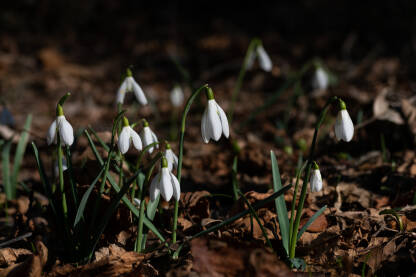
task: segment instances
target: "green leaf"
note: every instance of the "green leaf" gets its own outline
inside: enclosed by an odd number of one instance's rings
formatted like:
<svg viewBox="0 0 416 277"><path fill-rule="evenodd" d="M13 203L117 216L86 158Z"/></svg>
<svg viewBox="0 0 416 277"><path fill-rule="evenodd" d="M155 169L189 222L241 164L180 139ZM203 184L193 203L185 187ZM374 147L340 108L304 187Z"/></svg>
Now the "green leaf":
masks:
<svg viewBox="0 0 416 277"><path fill-rule="evenodd" d="M6 196L8 200L12 200L13 198L13 190L12 185L10 181L10 175L9 177L10 169L10 150L12 141L10 140L3 145L1 156L2 156L2 170L3 184Z"/></svg>
<svg viewBox="0 0 416 277"><path fill-rule="evenodd" d="M22 132L17 146L15 155L14 160L13 172L11 177L10 184L13 190L12 191L12 195L14 199L16 196L16 189L18 174L26 148L28 142L28 138L32 119L32 115L29 114L26 119L26 121L24 125L24 131Z"/></svg>
<svg viewBox="0 0 416 277"><path fill-rule="evenodd" d="M83 216L84 211L89 197L96 184L99 180L104 171L104 167L103 167L96 178L94 180L91 184L87 190L84 194L81 200L74 222L73 226L75 227Z"/></svg>
<svg viewBox="0 0 416 277"><path fill-rule="evenodd" d="M287 254L289 254L289 241L290 237L289 230L289 223L288 214L283 194L275 199L275 204L278 217L279 225L282 238L282 242ZM273 178L273 188L275 192L276 192L282 189L281 179L276 157L273 151L271 151L272 172Z"/></svg>
<svg viewBox="0 0 416 277"><path fill-rule="evenodd" d="M293 267L297 269L303 270L303 272L306 268L306 262L301 258L294 258L290 259L290 261Z"/></svg>
<svg viewBox="0 0 416 277"><path fill-rule="evenodd" d="M297 242L301 237L302 235L313 222L316 218L320 216L327 207L326 205L323 207L314 214L300 230L297 236Z"/></svg>

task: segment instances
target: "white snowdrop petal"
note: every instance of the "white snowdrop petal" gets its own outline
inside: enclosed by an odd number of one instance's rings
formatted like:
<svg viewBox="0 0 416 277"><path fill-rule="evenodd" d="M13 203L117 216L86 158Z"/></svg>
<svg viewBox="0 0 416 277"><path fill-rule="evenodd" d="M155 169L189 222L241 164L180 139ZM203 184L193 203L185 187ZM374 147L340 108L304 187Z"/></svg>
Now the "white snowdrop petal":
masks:
<svg viewBox="0 0 416 277"><path fill-rule="evenodd" d="M347 110L341 110L342 120L343 124L342 124L344 132L344 140L347 142L351 141L352 137L353 139L354 130L354 126L352 121Z"/></svg>
<svg viewBox="0 0 416 277"><path fill-rule="evenodd" d="M137 100L140 104L145 105L148 103L145 95L142 89L134 79L132 81L133 91Z"/></svg>
<svg viewBox="0 0 416 277"><path fill-rule="evenodd" d="M217 106L215 100L209 100L208 103L208 108L207 117L208 115L207 126L209 132L210 132L209 136L217 142L220 138L222 133L222 129L220 117L218 113Z"/></svg>
<svg viewBox="0 0 416 277"><path fill-rule="evenodd" d="M318 68L315 73L315 84L318 89L322 89L323 90L327 89L329 82L328 74L322 68Z"/></svg>
<svg viewBox="0 0 416 277"><path fill-rule="evenodd" d="M142 142L140 137L130 126L130 133L131 139L135 148L140 151L141 149L142 151Z"/></svg>
<svg viewBox="0 0 416 277"><path fill-rule="evenodd" d="M47 142L48 146L49 145L53 143L56 143L56 120L54 120L50 126L48 130L47 137L46 136Z"/></svg>
<svg viewBox="0 0 416 277"><path fill-rule="evenodd" d="M248 70L252 69L256 56L256 51L251 51L249 54L246 65L246 69Z"/></svg>
<svg viewBox="0 0 416 277"><path fill-rule="evenodd" d="M184 98L184 94L182 90L179 86L175 86L171 92L170 97L171 102L174 107L179 107L183 104Z"/></svg>
<svg viewBox="0 0 416 277"><path fill-rule="evenodd" d="M172 171L173 167L174 160L173 155L173 153L171 149L167 149L165 152L165 157L167 161L168 165L169 172L170 171Z"/></svg>
<svg viewBox="0 0 416 277"><path fill-rule="evenodd" d="M310 180L311 191L314 192L319 192L322 188L322 180L321 175L319 169L314 169L312 172L312 174Z"/></svg>
<svg viewBox="0 0 416 277"><path fill-rule="evenodd" d="M137 198L134 198L133 201L136 206L140 206L141 202L141 200Z"/></svg>
<svg viewBox="0 0 416 277"><path fill-rule="evenodd" d="M117 92L117 97L116 102L119 103L123 104L124 103L125 93L126 95L127 82L125 79L120 86Z"/></svg>
<svg viewBox="0 0 416 277"><path fill-rule="evenodd" d="M151 130L152 139L152 143L157 142L158 142L158 140L156 135L151 129L150 132ZM158 148L159 147L157 143L155 147Z"/></svg>
<svg viewBox="0 0 416 277"><path fill-rule="evenodd" d="M143 147L145 147L153 143L153 140L150 128L147 126L148 127L144 127L141 133L142 143L143 143ZM149 153L151 153L153 152L153 148L152 146L149 150Z"/></svg>
<svg viewBox="0 0 416 277"><path fill-rule="evenodd" d="M204 111L201 121L201 134L204 142L207 143L208 143L210 138L209 138L208 134L207 125L207 109L208 109L207 107Z"/></svg>
<svg viewBox="0 0 416 277"><path fill-rule="evenodd" d="M119 151L123 154L125 154L128 150L130 146L130 127L128 126L124 126L119 136L118 141L118 145Z"/></svg>
<svg viewBox="0 0 416 277"><path fill-rule="evenodd" d="M223 109L216 103L220 118L222 127L222 131L225 137L228 138L229 136L229 126L227 117Z"/></svg>
<svg viewBox="0 0 416 277"><path fill-rule="evenodd" d="M180 185L178 180L174 174L170 172L171 181L173 189L173 196L177 202L178 201L180 200Z"/></svg>
<svg viewBox="0 0 416 277"><path fill-rule="evenodd" d="M176 169L178 166L178 158L176 154L172 151L173 161L173 165Z"/></svg>
<svg viewBox="0 0 416 277"><path fill-rule="evenodd" d="M262 46L261 45L257 47L257 52L259 60L260 66L264 71L269 72L272 70L272 62L269 56Z"/></svg>
<svg viewBox="0 0 416 277"><path fill-rule="evenodd" d="M62 117L58 122L59 133L63 144L71 146L74 140L73 129L70 123L66 120L64 116L59 116Z"/></svg>
<svg viewBox="0 0 416 277"><path fill-rule="evenodd" d="M155 201L159 195L160 191L159 187L160 179L161 177L159 172L154 178L151 183L149 191L150 195L150 199L151 201Z"/></svg>
<svg viewBox="0 0 416 277"><path fill-rule="evenodd" d="M169 201L171 198L173 194L173 187L171 179L170 172L168 168L162 168L161 175L161 179L159 184L159 188L162 196L165 200L165 201Z"/></svg>

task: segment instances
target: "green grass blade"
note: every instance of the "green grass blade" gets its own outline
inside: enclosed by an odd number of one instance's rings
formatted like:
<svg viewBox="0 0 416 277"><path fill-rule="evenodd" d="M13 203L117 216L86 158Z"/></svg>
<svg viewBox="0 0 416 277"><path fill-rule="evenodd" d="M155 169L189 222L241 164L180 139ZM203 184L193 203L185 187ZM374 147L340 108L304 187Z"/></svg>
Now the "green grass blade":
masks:
<svg viewBox="0 0 416 277"><path fill-rule="evenodd" d="M52 197L51 186L47 178L42 161L40 158L38 150L35 143L33 141L32 143L32 147L40 176L44 191L49 200L49 203L54 214L57 216L57 212L56 211L54 202Z"/></svg>
<svg viewBox="0 0 416 277"><path fill-rule="evenodd" d="M7 198L7 200L12 200L13 198L12 186L9 173L10 173L10 150L12 142L13 141L9 140L3 146L1 155L2 157L2 173L4 190Z"/></svg>
<svg viewBox="0 0 416 277"><path fill-rule="evenodd" d="M24 125L24 130L21 134L16 150L14 159L13 172L10 181L12 189L12 197L15 198L16 196L16 188L18 175L23 158L26 148L28 141L29 133L32 119L32 115L30 114L26 117L26 121Z"/></svg>
<svg viewBox="0 0 416 277"><path fill-rule="evenodd" d="M83 216L86 205L89 197L95 185L99 180L104 171L104 167L103 167L96 178L94 180L91 184L87 190L84 194L80 202L79 208L78 208L76 216L74 222L73 226L75 227L79 222Z"/></svg>
<svg viewBox="0 0 416 277"><path fill-rule="evenodd" d="M88 128L100 144L105 150L107 152L111 151L110 150L110 147L100 138L94 129L90 126Z"/></svg>
<svg viewBox="0 0 416 277"><path fill-rule="evenodd" d="M275 199L276 212L277 212L280 230L282 238L282 242L287 254L289 254L289 223L288 214L283 194ZM271 151L272 170L273 180L273 188L275 192L279 191L282 187L280 174L277 162L276 157L273 151Z"/></svg>
<svg viewBox="0 0 416 277"><path fill-rule="evenodd" d="M300 239L302 235L313 222L316 218L320 216L327 207L326 205L323 207L314 214L300 230L297 236L297 242Z"/></svg>
<svg viewBox="0 0 416 277"><path fill-rule="evenodd" d="M103 160L101 156L96 148L96 147L88 131L86 130L84 130L84 133L86 136L90 146L93 152L93 153L100 164L102 165L104 164Z"/></svg>
<svg viewBox="0 0 416 277"><path fill-rule="evenodd" d="M250 213L250 209L247 209L235 215L224 221L209 228L194 235L189 239L187 241L194 239L209 233L217 230L241 218ZM253 205L252 204L252 209L255 211L259 209L273 201L278 197L283 194L290 189L292 185L291 184L284 187L278 191L274 193L265 199L259 201ZM179 253L182 248L184 244L184 243L179 246L178 250L174 253L173 257L178 257Z"/></svg>

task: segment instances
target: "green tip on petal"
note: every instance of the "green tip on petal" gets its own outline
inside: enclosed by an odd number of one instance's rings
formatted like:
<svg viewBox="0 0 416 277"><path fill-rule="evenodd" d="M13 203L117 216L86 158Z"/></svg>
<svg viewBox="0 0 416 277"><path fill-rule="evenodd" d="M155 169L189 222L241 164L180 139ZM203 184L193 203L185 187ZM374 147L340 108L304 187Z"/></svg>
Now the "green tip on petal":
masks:
<svg viewBox="0 0 416 277"><path fill-rule="evenodd" d="M208 88L207 86L206 95L208 99L209 100L213 100L214 98L214 94L211 88L209 86Z"/></svg>
<svg viewBox="0 0 416 277"><path fill-rule="evenodd" d="M319 170L319 168L318 164L314 161L313 160L313 165L312 166L314 170Z"/></svg>
<svg viewBox="0 0 416 277"><path fill-rule="evenodd" d="M126 71L126 76L128 77L132 77L133 76L132 72L130 68L127 68Z"/></svg>
<svg viewBox="0 0 416 277"><path fill-rule="evenodd" d="M169 141L165 141L166 147L166 149L171 149L171 145L167 142Z"/></svg>
<svg viewBox="0 0 416 277"><path fill-rule="evenodd" d="M142 119L143 125L143 127L148 127L149 125L149 124L146 119Z"/></svg>
<svg viewBox="0 0 416 277"><path fill-rule="evenodd" d="M168 167L168 163L166 157L163 156L162 159L162 168L167 168Z"/></svg>
<svg viewBox="0 0 416 277"><path fill-rule="evenodd" d="M129 126L129 122L127 118L124 116L123 117L123 125L124 127Z"/></svg>
<svg viewBox="0 0 416 277"><path fill-rule="evenodd" d="M338 99L339 101L339 109L342 110L346 110L346 105L344 101L340 99Z"/></svg>
<svg viewBox="0 0 416 277"><path fill-rule="evenodd" d="M59 104L57 104L56 112L56 116L63 116L64 114L62 106Z"/></svg>

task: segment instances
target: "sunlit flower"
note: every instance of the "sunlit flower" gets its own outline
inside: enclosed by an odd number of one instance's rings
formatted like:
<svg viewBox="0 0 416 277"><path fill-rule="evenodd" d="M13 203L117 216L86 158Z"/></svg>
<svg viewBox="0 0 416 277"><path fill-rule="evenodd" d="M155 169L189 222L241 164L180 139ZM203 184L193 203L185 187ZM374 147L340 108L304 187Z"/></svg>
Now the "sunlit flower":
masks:
<svg viewBox="0 0 416 277"><path fill-rule="evenodd" d="M175 86L172 90L170 94L170 99L174 107L181 107L183 103L184 99L184 94L182 89L179 85L175 85Z"/></svg>
<svg viewBox="0 0 416 277"><path fill-rule="evenodd" d="M206 144L211 139L218 141L223 133L226 138L230 137L229 136L229 126L227 117L225 113L221 107L216 103L212 90L208 87L207 91L208 105L205 110L202 117L201 126L201 131L203 140Z"/></svg>
<svg viewBox="0 0 416 277"><path fill-rule="evenodd" d="M173 168L177 168L178 164L178 158L174 152L173 152L169 143L166 143L166 145L165 156L168 163L168 167L171 172Z"/></svg>
<svg viewBox="0 0 416 277"><path fill-rule="evenodd" d="M129 150L131 142L133 142L133 146L138 150L142 150L142 142L140 136L133 129L129 124L127 117L123 117L123 127L118 139L118 145L119 151L123 154L124 154Z"/></svg>
<svg viewBox="0 0 416 277"><path fill-rule="evenodd" d="M53 143L57 144L57 131L58 131L60 138L61 145L68 145L68 146L72 145L72 144L74 140L73 129L71 125L66 119L63 113L63 111L62 107L58 104L57 113L57 117L52 123L49 128L47 135L47 144L49 145Z"/></svg>
<svg viewBox="0 0 416 277"><path fill-rule="evenodd" d="M314 87L320 90L325 90L328 88L329 84L329 78L328 74L322 67L318 67L315 72L313 83Z"/></svg>
<svg viewBox="0 0 416 277"><path fill-rule="evenodd" d="M321 191L323 183L322 180L321 174L318 166L316 162L313 162L313 167L310 179L311 192L317 192Z"/></svg>
<svg viewBox="0 0 416 277"><path fill-rule="evenodd" d="M141 133L140 134L141 137L143 142L143 146L145 147L153 143L158 142L157 136L155 134L150 128L148 123L144 118L143 120L143 125L144 127ZM155 147L158 148L158 147L157 143L156 146L150 148L149 151L150 155L152 153Z"/></svg>
<svg viewBox="0 0 416 277"><path fill-rule="evenodd" d="M168 168L168 164L167 160L164 156L162 159L162 168L160 172L155 176L151 183L150 188L150 197L151 201L155 201L159 194L166 200L164 201L169 201L173 196L176 201L179 201L180 197L180 185L178 180Z"/></svg>
<svg viewBox="0 0 416 277"><path fill-rule="evenodd" d="M145 105L148 103L145 95L142 89L132 76L132 73L130 69L127 69L127 76L122 83L119 88L117 94L117 100L116 98L117 103L119 103L123 104L125 96L126 93L129 92L133 91L134 94L137 100L141 105Z"/></svg>
<svg viewBox="0 0 416 277"><path fill-rule="evenodd" d="M343 140L347 142L351 141L353 137L354 131L354 126L352 121L346 108L345 102L341 100L339 100L340 109L338 113L335 125L335 133L337 140Z"/></svg>

